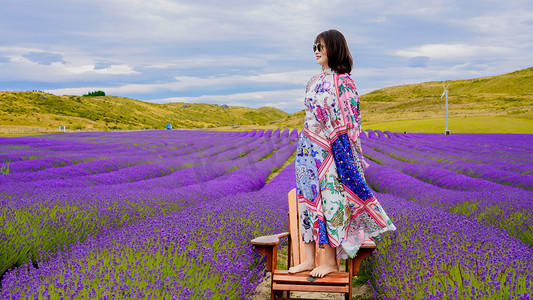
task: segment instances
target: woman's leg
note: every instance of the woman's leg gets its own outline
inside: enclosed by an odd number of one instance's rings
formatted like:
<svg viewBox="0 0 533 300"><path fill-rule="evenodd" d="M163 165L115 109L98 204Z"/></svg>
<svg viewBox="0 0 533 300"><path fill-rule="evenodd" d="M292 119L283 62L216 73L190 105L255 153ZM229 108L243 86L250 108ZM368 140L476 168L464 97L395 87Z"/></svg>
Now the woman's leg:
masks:
<svg viewBox="0 0 533 300"><path fill-rule="evenodd" d="M296 266L289 268L288 273L296 273L309 270L313 270L315 267L315 242L312 242L308 243L304 243L304 249L306 257L304 261L300 264Z"/></svg>
<svg viewBox="0 0 533 300"><path fill-rule="evenodd" d="M323 263L319 266L313 269L310 273L311 276L316 277L322 277L332 272L338 272L339 268L337 264L336 253L336 249L329 246L329 244L324 244L325 254L325 259Z"/></svg>

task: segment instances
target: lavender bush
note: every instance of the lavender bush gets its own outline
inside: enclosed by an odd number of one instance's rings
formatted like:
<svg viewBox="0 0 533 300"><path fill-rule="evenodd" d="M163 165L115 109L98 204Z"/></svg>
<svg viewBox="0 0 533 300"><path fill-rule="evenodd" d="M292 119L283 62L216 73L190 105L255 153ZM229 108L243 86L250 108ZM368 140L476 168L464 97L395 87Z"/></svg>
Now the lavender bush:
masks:
<svg viewBox="0 0 533 300"><path fill-rule="evenodd" d="M365 261L365 272L372 277L371 283L376 294L387 299L530 299L533 282L533 249L521 241L508 235L494 227L487 226L461 215L451 214L436 208L415 203L397 196L376 193L376 195L385 209L392 212L393 221L397 227L397 231L387 235L380 241L377 251L369 260Z"/></svg>
<svg viewBox="0 0 533 300"><path fill-rule="evenodd" d="M284 142L279 137L268 139L239 136L232 132L219 134L207 133L196 139L191 137L197 133L175 131L163 142L158 142L164 138L149 132L108 136L108 151L99 150L107 156L117 155L118 159L129 151L124 145L141 145L134 140L143 140L147 163L138 164L138 158L132 156L133 164L124 164L122 168L107 168L105 173L100 166L96 175L92 174L83 175L73 171L69 166L52 168L58 170L69 168L63 172L48 172L48 176L35 177L31 172L26 175L34 181L26 180L18 174L3 175L7 179L0 186L1 215L0 232L0 272L39 256L39 252L51 250L59 244L66 246L77 241L83 241L87 236L123 227L154 216L170 214L181 206L175 202L176 196L189 197L181 194L180 189L191 191L190 184L216 179L225 174L248 166L252 167L276 149L276 154L265 160L270 169L278 168L290 155L287 151L294 151L296 144L287 137ZM154 156L155 150L149 144L167 147L166 156ZM95 137L70 135L76 145ZM182 146L183 141L194 141L185 150ZM227 190L225 195L237 192L238 188ZM41 139L36 139L38 149L42 144ZM22 185L11 177L27 182ZM180 151L180 156L171 155L176 151ZM32 145L27 140L23 145ZM180 146L170 148L175 143ZM54 173L58 177L50 179ZM52 140L57 137L46 136ZM33 174L46 172L42 170ZM259 182L264 179L254 179Z"/></svg>
<svg viewBox="0 0 533 300"><path fill-rule="evenodd" d="M265 186L265 180L273 170L278 170L296 150L298 131L265 130L245 132L207 132L174 130L115 133L76 133L17 138L0 138L0 165L4 171L0 174L0 270L3 274L0 299L250 299L265 273L264 263L248 242L255 237L286 231L287 192L295 186L294 163L290 165ZM393 133L370 130L362 135L365 156L370 160L370 168L365 171L366 179L399 230L383 236L376 253L364 263L362 273L368 275L376 298L391 299L530 299L533 279L532 197L529 182L533 144L528 135L450 135Z"/></svg>
<svg viewBox="0 0 533 300"><path fill-rule="evenodd" d="M451 171L448 166L455 163L442 163L431 159L431 155L424 153L425 157L413 154L411 148L420 148L419 137L408 136L401 141L394 139L396 146L405 145L399 152L386 145L393 139L365 139L363 149L366 157L375 162L366 172L366 177L370 186L374 189L383 193L388 193L421 203L442 208L450 212L462 214L466 216L475 218L483 223L496 226L533 246L533 191L521 188L524 181L518 178L514 185L508 183L504 184L499 184L482 176L478 177L472 177L465 174ZM500 140L491 140L488 136L484 136L484 143L490 143L497 144L501 143L502 135L496 135ZM519 143L523 147L515 147L520 151L533 147L522 139ZM467 149L472 148L459 136L462 147ZM454 153L443 148L440 152L447 153ZM426 134L426 140L430 140L433 136ZM445 142L449 144L455 141L452 139ZM432 144L424 139L423 143ZM523 177L532 177L528 175L519 175ZM461 162L454 165L468 164ZM508 157L513 153L506 153ZM461 146L456 145L456 150ZM486 170L491 173L491 168Z"/></svg>

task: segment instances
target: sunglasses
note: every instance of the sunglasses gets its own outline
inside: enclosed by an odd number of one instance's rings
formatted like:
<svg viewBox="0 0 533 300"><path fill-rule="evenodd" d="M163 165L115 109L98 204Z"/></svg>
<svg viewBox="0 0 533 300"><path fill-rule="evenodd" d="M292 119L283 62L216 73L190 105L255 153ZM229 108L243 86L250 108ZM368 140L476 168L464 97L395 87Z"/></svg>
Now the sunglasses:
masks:
<svg viewBox="0 0 533 300"><path fill-rule="evenodd" d="M313 52L316 52L318 49L318 52L321 52L323 47L325 47L325 45L318 43L316 44L314 44L313 47Z"/></svg>

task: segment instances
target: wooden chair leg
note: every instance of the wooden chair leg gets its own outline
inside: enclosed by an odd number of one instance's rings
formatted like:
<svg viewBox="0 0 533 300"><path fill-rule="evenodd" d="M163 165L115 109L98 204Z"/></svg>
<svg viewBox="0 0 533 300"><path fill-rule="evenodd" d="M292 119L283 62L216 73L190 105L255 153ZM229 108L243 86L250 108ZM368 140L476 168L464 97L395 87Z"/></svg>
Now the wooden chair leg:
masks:
<svg viewBox="0 0 533 300"><path fill-rule="evenodd" d="M273 300L277 299L281 297L286 298L290 298L287 295L288 292L286 291L272 291L271 289L271 300Z"/></svg>
<svg viewBox="0 0 533 300"><path fill-rule="evenodd" d="M345 294L345 300L351 300L353 295L352 296L353 290L353 283L354 269L352 264L352 260L354 259L350 259L346 260L346 270L349 274L349 293Z"/></svg>
<svg viewBox="0 0 533 300"><path fill-rule="evenodd" d="M291 237L289 234L288 239L288 255L287 264L287 268L288 270L291 266L292 251L290 250L292 249L291 245L292 245Z"/></svg>

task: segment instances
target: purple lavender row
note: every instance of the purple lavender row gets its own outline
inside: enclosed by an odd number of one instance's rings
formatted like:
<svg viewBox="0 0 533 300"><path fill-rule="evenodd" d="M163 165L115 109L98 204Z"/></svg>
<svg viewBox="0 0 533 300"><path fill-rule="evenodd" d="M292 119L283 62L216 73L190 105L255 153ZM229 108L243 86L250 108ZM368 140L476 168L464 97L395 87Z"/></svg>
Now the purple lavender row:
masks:
<svg viewBox="0 0 533 300"><path fill-rule="evenodd" d="M75 163L101 158L103 156L108 155L113 151L113 155L130 156L141 154L145 155L149 153L159 153L168 151L168 149L156 149L128 148L127 150L117 149L116 145L109 150L109 146L105 147L96 147L92 145L85 145L88 147L92 147L90 151L79 151L78 147L79 141L70 141L70 143L64 146L70 151L52 151L49 149L43 149L42 151L25 153L21 151L17 154L4 155L2 159L5 163L9 163L11 173L17 172L32 171L38 170ZM172 149L190 145L182 144L177 147L172 145ZM121 144L120 148L125 148Z"/></svg>
<svg viewBox="0 0 533 300"><path fill-rule="evenodd" d="M165 158L152 157L152 161L145 161L151 157L129 158L133 162L126 164L127 168L108 168L102 169L103 166L109 165L104 162L92 164L90 175L74 176L76 171L71 168L63 170L59 170L53 173L68 174L68 179L57 181L61 178L53 178L35 182L30 186L32 189L69 187L105 184L117 184L127 182L137 181L149 178L159 177L171 174L174 170L183 168L198 156L208 156L213 155L231 148L231 146L225 145L214 147L215 140L205 144L200 144L196 147L190 147L178 152L169 151ZM0 190L12 190L12 185L3 185ZM177 155L182 155L179 160L174 159ZM189 155L183 155L188 152L192 152ZM81 166L77 169L84 169ZM103 171L107 172L98 172L97 170Z"/></svg>
<svg viewBox="0 0 533 300"><path fill-rule="evenodd" d="M136 165L142 162L146 162L157 159L157 154L151 153L152 159L148 153L143 153L143 156L139 155L138 150L132 151L120 151L117 149L106 149L106 151L100 150L99 155L110 156L115 156L115 159L106 159L90 160L86 163L79 163L79 161L86 161L87 157L80 158L80 156L75 156L69 155L69 159L54 157L46 157L41 160L33 160L20 162L17 164L10 164L10 173L5 176L0 177L0 183L3 181L26 181L56 178L72 177L115 170L121 166L132 165ZM178 146L173 146L171 150L166 149L167 156L176 156L183 155L191 151L183 148L188 144L181 144ZM20 174L13 174L17 166L21 166L19 171L33 171L32 173ZM69 166L58 169L51 168L65 165ZM42 170L37 173L36 170ZM111 165L116 162L115 166ZM50 163L55 161L55 164Z"/></svg>
<svg viewBox="0 0 533 300"><path fill-rule="evenodd" d="M528 155L533 149L533 142L531 134L457 134L452 136L455 146L468 152L478 152L482 149L482 155L487 158L493 157L495 151L499 156L504 156L514 157L512 156L522 157L528 160ZM435 139L445 142L447 137L442 135L436 135Z"/></svg>
<svg viewBox="0 0 533 300"><path fill-rule="evenodd" d="M294 139L298 137L298 131L299 130L295 129L291 131L289 129L285 129L284 131L279 130L279 129L273 132L272 128L268 130L262 129L257 131L252 131L248 133L248 136L263 137L263 136L268 137L277 137L286 138L291 137L289 138Z"/></svg>
<svg viewBox="0 0 533 300"><path fill-rule="evenodd" d="M415 139L411 139L411 143L422 150L437 154L443 152L439 145L445 144L448 152L452 157L457 159L478 161L482 163L496 164L509 163L522 163L531 161L529 154L533 151L533 141L530 135L519 135L517 136L509 134L505 135L491 134L457 134L450 136L446 136L438 134L415 134Z"/></svg>
<svg viewBox="0 0 533 300"><path fill-rule="evenodd" d="M495 228L483 225L462 215L451 214L436 208L418 204L393 195L376 193L376 196L392 218L398 229L391 234L384 235L378 246L377 250L365 264L373 266L362 270L372 277L371 283L375 293L373 297L383 299L530 299L533 286L533 249L519 240L506 234Z"/></svg>
<svg viewBox="0 0 533 300"><path fill-rule="evenodd" d="M373 131L375 130L369 129L367 131L367 137L370 139L374 139L378 138L377 134Z"/></svg>
<svg viewBox="0 0 533 300"><path fill-rule="evenodd" d="M451 212L462 214L476 218L483 223L493 225L526 242L533 246L533 211L532 192L528 191L510 193L505 191L460 191L441 188L419 180L393 168L370 161L370 166L365 172L365 176L370 187L378 192L391 194L420 203L445 209Z"/></svg>
<svg viewBox="0 0 533 300"><path fill-rule="evenodd" d="M11 184L5 184L0 187L1 190L12 197L16 195L27 195L24 197L32 200L33 202L43 197L45 198L56 193L50 192L42 193L43 191L50 190L52 191L59 186L66 187L85 186L89 183L89 179L95 178L95 176L87 176L83 177L74 177L69 180L50 180L27 185ZM209 156L195 159L191 156L186 157L181 160L175 161L178 163L183 160L188 164L193 165L206 163L211 163L217 160L233 160L244 153L248 153L258 146L259 146L267 140L257 140L250 144L244 144L229 151L224 153L218 153L215 148L204 150L210 152L217 154L211 158ZM115 184L125 180L130 183L135 176L146 179L150 176L145 175L154 171L148 164L138 165L134 170L130 168L123 170L122 177L117 177L117 172L101 175L109 177L108 181L113 179ZM259 148L259 151L253 151L253 155L248 156L242 159L243 162L250 163L256 161L274 150L284 145L283 143L276 144L271 143ZM179 178L189 178L180 176L184 175L180 172L166 180L170 184L180 185ZM15 198L17 202L24 206L31 204L21 198ZM234 169L243 166L241 162L235 161L231 164ZM197 168L190 171L185 172L189 174L195 174ZM78 192L69 192L68 189L65 193L69 194ZM43 200L45 203L49 200ZM144 180L139 182L145 182Z"/></svg>
<svg viewBox="0 0 533 300"><path fill-rule="evenodd" d="M30 263L7 273L2 283L2 298L20 299L42 293L39 297L46 298L46 293L53 296L78 297L84 295L93 298L120 294L130 298L146 299L156 296L160 298L173 296L180 299L195 299L227 296L231 299L243 299L254 290L263 271L256 266L259 257L251 248L248 242L255 232L264 233L270 229L277 231L287 222L278 222L279 216L285 217L286 194L294 184L294 168L288 168L279 175L262 191L235 194L235 188L253 182L252 190L260 188L273 165L266 159L237 173L206 183L195 185L183 191L188 207L171 215L155 217L112 233L91 237L84 242L73 245L69 251L59 253L47 261L41 261L37 270ZM256 216L268 222L257 222ZM268 217L274 209L275 213L272 219ZM202 279L195 277L200 272ZM208 273L203 274L206 266Z"/></svg>
<svg viewBox="0 0 533 300"><path fill-rule="evenodd" d="M4 162L21 160L25 157L37 156L45 154L53 155L62 152L62 150L66 150L68 152L76 151L76 153L93 152L98 151L105 148L105 145L101 144L95 144L81 143L74 139L58 141L56 140L46 140L46 144L41 141L43 140L29 137L25 137L23 138L9 138L0 148L3 154L0 157L0 162ZM19 154L18 158L12 154ZM8 155L12 155L9 158Z"/></svg>
<svg viewBox="0 0 533 300"><path fill-rule="evenodd" d="M442 188L463 191L479 191L502 192L522 195L526 196L533 196L533 192L525 191L522 189L496 183L477 178L470 177L450 170L429 165L422 165L410 163L399 160L370 148L363 144L363 152L366 157L380 164L389 166L410 176L414 177L422 181Z"/></svg>
<svg viewBox="0 0 533 300"><path fill-rule="evenodd" d="M0 184L11 182L35 182L41 180L47 180L54 179L58 180L102 173L116 171L122 168L150 162L147 157L139 156L131 156L129 157L119 157L107 159L95 160L84 163L81 163L60 168L50 168L35 172L30 173L10 174L0 176Z"/></svg>
<svg viewBox="0 0 533 300"><path fill-rule="evenodd" d="M533 189L533 178L527 175L520 174L502 169L498 169L496 165L489 165L476 163L465 161L458 161L455 158L442 154L434 156L424 151L418 149L414 150L396 145L391 147L382 142L378 143L372 141L367 144L372 146L380 151L396 157L397 158L411 162L438 167L441 167L460 172L466 175L508 185L515 186L526 189ZM506 165L505 169L512 170L517 169L519 170L523 167L514 168ZM515 166L522 166L516 163Z"/></svg>
<svg viewBox="0 0 533 300"><path fill-rule="evenodd" d="M249 131L246 135L246 136L251 137L262 137L263 133L264 135L265 129L260 129L262 130L255 130Z"/></svg>
<svg viewBox="0 0 533 300"><path fill-rule="evenodd" d="M528 153L524 147L510 146L505 146L498 154L499 140L485 140L484 144L480 145L476 145L474 141L469 141L457 140L456 136L450 137L446 140L442 140L442 136L426 135L424 139L409 139L402 142L385 139L380 139L374 140L388 145L392 147L400 145L403 147L415 150L418 154L423 155L442 158L444 160L454 160L475 161L479 163L486 163L498 166L512 164L520 164L525 163L531 160ZM442 145L446 145L446 151L443 155ZM533 147L529 147L531 152Z"/></svg>
<svg viewBox="0 0 533 300"><path fill-rule="evenodd" d="M520 164L531 161L529 154L533 149L532 141L530 135L519 135L517 138L515 135L481 134L457 134L450 136L444 136L440 134L403 134L395 133L395 137L400 137L409 143L403 145L406 147L429 152L438 155L442 153L442 149L439 145L445 144L447 148L447 152L455 159L485 162L492 164L507 165L510 163L516 163ZM382 142L387 143L393 143L385 139L377 139ZM394 144L399 143L395 140Z"/></svg>
<svg viewBox="0 0 533 300"><path fill-rule="evenodd" d="M188 157L182 157L178 160L173 159L161 159L161 162L135 166L130 168L122 169L112 173L105 173L86 177L77 183L78 186L83 186L88 184L92 185L105 184L105 185L126 183L129 182L140 182L148 179L165 177L175 172L175 170L183 169L189 165L195 165L217 160L221 158L225 159L229 158L231 159L235 158L237 152L242 150L238 149L228 156L226 152L234 147L230 145L220 145L220 146L204 149L206 150L195 149L200 151L191 153ZM269 148L261 147L261 151L251 154L252 161L256 160L258 155L263 156L273 151L275 146ZM59 186L72 186L70 182L62 182ZM42 183L47 185L52 183ZM244 148L250 148L245 145Z"/></svg>
<svg viewBox="0 0 533 300"><path fill-rule="evenodd" d="M27 172L34 172L45 169L50 168L68 166L72 165L73 163L71 160L60 157L45 157L39 159L9 163L10 174L14 173Z"/></svg>
<svg viewBox="0 0 533 300"><path fill-rule="evenodd" d="M468 176L482 179L498 183L525 189L533 189L533 177L508 171L500 170L489 165L483 164L478 164L465 161L457 162L451 162L443 163L432 159L417 155L421 151L415 150L410 150L407 153L405 148L401 148L402 150L392 148L381 142L375 142L375 140L370 140L364 144L375 150L402 160L418 164L444 168L461 173Z"/></svg>
<svg viewBox="0 0 533 300"><path fill-rule="evenodd" d="M273 165L278 165L280 160L285 161L295 150L295 146L283 145L278 144L276 148L261 147L250 154L239 158L231 159L228 157L235 157L242 153L239 149L235 149L232 154L228 152L226 157L221 161L215 160L204 163L200 163L196 166L182 170L177 171L168 176L160 178L144 180L144 181L130 184L131 188L145 188L158 187L169 189L177 189L175 188L202 182L219 176L231 170L255 163L268 154L272 152L271 149L277 149L277 153L273 154L272 161Z"/></svg>
<svg viewBox="0 0 533 300"><path fill-rule="evenodd" d="M11 266L11 261L19 261L27 259L24 252L20 253L20 249L28 249L33 252L32 257L36 257L36 252L39 248L32 244L40 245L41 236L47 236L46 240L50 242L61 240L68 244L78 238L83 240L85 234L120 227L137 220L177 209L172 202L162 201L164 199L172 199L181 194L178 189L180 181L185 177L175 177L174 190L161 189L161 184L156 181L147 181L146 185L127 184L108 188L87 187L66 189L54 189L43 185L37 193L29 193L28 188L18 193L25 196L10 199L11 203L7 205L12 213L6 216L7 228L3 225L2 232L14 232L2 237L1 249L12 249L5 252L6 257L0 260ZM272 168L279 167L294 150L294 144L288 152L283 148L267 159ZM225 166L219 166L219 172L208 172L202 179L210 180L224 172L228 171L227 166L242 167L234 162L230 162ZM28 216L33 216L25 222L24 216L17 212L18 208L27 211ZM271 150L256 154L255 160L264 156ZM63 208L61 215L51 216L59 207ZM35 241L36 236L31 232L40 232L39 238ZM249 165L249 161L242 159L242 165ZM192 180L183 184L191 184L196 181ZM20 255L12 256L11 251ZM279 158L284 152L285 158ZM57 236L58 231L63 234Z"/></svg>
<svg viewBox="0 0 533 300"><path fill-rule="evenodd" d="M152 146L156 146L161 149L161 145L166 146L170 145L169 141L176 136L186 142L194 136L193 132L183 131L174 131L172 135L166 134L165 137L154 137L154 133L149 134L140 133L136 133L137 136L133 135L111 135L113 138L104 139L96 143L90 139L84 139L85 135L82 133L69 134L65 136L55 135L40 136L40 138L31 137L21 138L6 138L6 143L2 152L12 150L25 156L30 156L45 153L88 153L98 153L111 145L112 148L129 148L128 152L132 152L128 155L133 155L133 151L140 151L144 153L155 150L151 149L144 149L141 147L130 147L134 145L148 147ZM142 143L135 142L135 138L143 140L143 138L151 141ZM216 136L233 136L234 134L223 133ZM26 149L4 149L8 146L12 148L29 147ZM8 160L0 156L0 162L7 162ZM11 158L10 161L22 159L20 158ZM204 137L209 139L209 134ZM35 152L36 148L41 151ZM98 135L93 136L98 138ZM31 151L28 153L24 152Z"/></svg>

